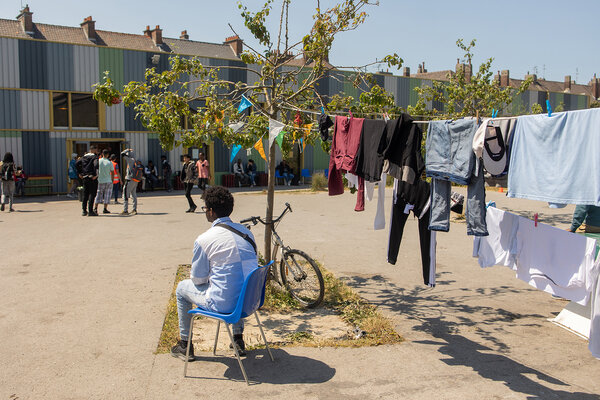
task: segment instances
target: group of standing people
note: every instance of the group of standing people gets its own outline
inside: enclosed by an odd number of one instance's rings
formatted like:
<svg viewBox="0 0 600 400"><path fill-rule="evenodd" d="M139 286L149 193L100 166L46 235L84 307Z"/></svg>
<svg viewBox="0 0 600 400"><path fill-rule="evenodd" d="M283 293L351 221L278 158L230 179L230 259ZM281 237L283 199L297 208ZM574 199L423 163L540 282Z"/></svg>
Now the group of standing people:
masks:
<svg viewBox="0 0 600 400"><path fill-rule="evenodd" d="M120 176L115 158L111 162L109 150L105 149L102 152L101 157L98 156L98 149L96 145L92 144L88 153L75 161L75 169L83 187L82 216L98 216L98 204L103 204L103 213L107 214L111 212L108 209L116 176L120 183Z"/></svg>
<svg viewBox="0 0 600 400"><path fill-rule="evenodd" d="M195 163L189 154L183 154L183 166L181 174L181 180L184 186L185 192L185 196L188 202L189 206L187 213L194 213L197 207L191 195L192 188L196 185L204 192L210 180L210 172L209 163L206 159L204 153L199 153L199 158Z"/></svg>

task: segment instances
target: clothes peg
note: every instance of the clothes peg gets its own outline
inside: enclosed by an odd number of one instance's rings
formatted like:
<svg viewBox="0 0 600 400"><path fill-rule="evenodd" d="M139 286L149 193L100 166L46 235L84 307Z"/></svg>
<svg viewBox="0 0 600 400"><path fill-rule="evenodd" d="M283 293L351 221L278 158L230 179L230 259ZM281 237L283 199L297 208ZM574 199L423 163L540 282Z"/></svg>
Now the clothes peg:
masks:
<svg viewBox="0 0 600 400"><path fill-rule="evenodd" d="M353 118L353 114L351 110L349 110L350 119L351 118Z"/></svg>
<svg viewBox="0 0 600 400"><path fill-rule="evenodd" d="M321 106L321 114L325 114L325 111L323 106Z"/></svg>
<svg viewBox="0 0 600 400"><path fill-rule="evenodd" d="M538 225L538 213L535 213L534 217L535 227L539 226Z"/></svg>
<svg viewBox="0 0 600 400"><path fill-rule="evenodd" d="M550 100L546 100L546 104L548 113L548 117L551 117L552 112L551 103L550 105Z"/></svg>

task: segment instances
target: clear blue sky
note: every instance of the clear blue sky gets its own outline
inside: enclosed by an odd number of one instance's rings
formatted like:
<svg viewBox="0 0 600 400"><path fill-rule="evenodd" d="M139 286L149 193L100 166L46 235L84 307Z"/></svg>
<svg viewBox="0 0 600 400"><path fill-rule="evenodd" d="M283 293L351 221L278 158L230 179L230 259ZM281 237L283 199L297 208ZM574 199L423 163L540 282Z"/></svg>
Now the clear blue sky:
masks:
<svg viewBox="0 0 600 400"><path fill-rule="evenodd" d="M398 53L414 74L419 63L424 61L429 71L453 69L457 58L462 55L455 43L458 38L477 39L475 51L475 67L487 58L494 57L493 70L509 69L512 78L522 78L529 71L547 79L562 81L565 75L578 76L577 83L588 83L594 73L600 74L600 53L597 41L600 0L542 1L522 0L487 1L483 0L422 0L418 1L380 0L380 6L368 8L369 17L366 23L356 31L342 34L335 42L329 59L333 64L342 66L366 64L387 54ZM23 4L29 3L35 22L77 27L89 14L96 20L96 29L141 34L147 25L161 25L164 37L178 37L183 29L187 30L191 40L221 42L232 33L227 24L231 23L241 37L251 43L249 32L245 30L235 0L160 1L156 0L106 0L102 1L68 0L1 0L0 5L0 18L14 19ZM292 38L300 39L310 28L316 0L294 0L290 10L290 33ZM246 4L251 8L260 6L265 0L245 0ZM274 10L271 20L274 28L277 23L279 10ZM321 8L333 5L335 0L321 0Z"/></svg>

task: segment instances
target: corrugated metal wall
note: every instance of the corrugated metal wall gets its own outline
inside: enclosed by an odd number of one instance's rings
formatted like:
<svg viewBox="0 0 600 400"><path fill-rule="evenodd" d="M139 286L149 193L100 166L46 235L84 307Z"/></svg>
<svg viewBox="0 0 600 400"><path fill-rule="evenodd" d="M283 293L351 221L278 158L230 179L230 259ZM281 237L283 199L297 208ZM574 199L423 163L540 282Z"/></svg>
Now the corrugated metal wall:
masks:
<svg viewBox="0 0 600 400"><path fill-rule="evenodd" d="M171 166L173 172L177 171L181 171L181 165L182 165L180 160L183 153L183 148L180 144L180 146L175 147L168 153L167 158ZM177 141L181 139L181 134L177 133L176 135L175 133L175 140Z"/></svg>
<svg viewBox="0 0 600 400"><path fill-rule="evenodd" d="M321 141L322 140L318 139L315 144L313 150L313 170L324 170L329 168L329 163L330 155L324 151L321 146Z"/></svg>
<svg viewBox="0 0 600 400"><path fill-rule="evenodd" d="M146 165L149 160L152 160L155 166L160 166L160 156L164 154L164 153L160 145L158 134L150 133L146 135L148 136L148 154L144 164ZM157 167L157 173L159 168Z"/></svg>
<svg viewBox="0 0 600 400"><path fill-rule="evenodd" d="M148 158L148 144L147 133L126 132L125 135L126 142L128 143L128 147L133 149L135 153L135 158L140 160L145 163Z"/></svg>
<svg viewBox="0 0 600 400"><path fill-rule="evenodd" d="M125 133L123 132L101 132L101 138L114 139L124 139L125 137Z"/></svg>
<svg viewBox="0 0 600 400"><path fill-rule="evenodd" d="M112 131L121 131L125 130L125 125L124 121L125 117L125 107L123 103L120 103L115 105L109 106L102 104L99 106L105 107L106 129Z"/></svg>
<svg viewBox="0 0 600 400"><path fill-rule="evenodd" d="M20 96L23 91L11 90L0 90L0 129L21 129L21 105Z"/></svg>
<svg viewBox="0 0 600 400"><path fill-rule="evenodd" d="M52 175L53 175L53 192L67 192L67 182L68 160L66 152L66 138L54 138L50 137L49 140L50 157L47 161Z"/></svg>
<svg viewBox="0 0 600 400"><path fill-rule="evenodd" d="M144 81L145 72L146 66L146 53L138 51L122 50L123 82L127 83L131 81ZM100 69L100 74L103 74L103 68Z"/></svg>
<svg viewBox="0 0 600 400"><path fill-rule="evenodd" d="M104 71L110 71L110 76L117 90L122 90L124 83L124 60L126 51L120 49L104 48L102 47L98 49L98 68L97 81L102 82L104 77ZM143 72L144 68L145 67L140 66Z"/></svg>
<svg viewBox="0 0 600 400"><path fill-rule="evenodd" d="M20 83L19 60L19 44L17 39L4 38L0 38L0 87L13 88L19 87Z"/></svg>
<svg viewBox="0 0 600 400"><path fill-rule="evenodd" d="M303 169L308 169L312 171L314 168L314 147L311 145L307 145L304 150L303 155Z"/></svg>
<svg viewBox="0 0 600 400"><path fill-rule="evenodd" d="M47 63L46 67L47 83L47 89L54 90L59 90L70 91L74 90L74 74L73 51L73 46L66 44L49 42L47 44Z"/></svg>
<svg viewBox="0 0 600 400"><path fill-rule="evenodd" d="M44 91L20 91L21 121L21 128L27 130L50 130L50 102L49 93Z"/></svg>
<svg viewBox="0 0 600 400"><path fill-rule="evenodd" d="M216 138L213 143L214 151L214 158L213 163L215 172L220 172L231 171L230 162L229 164L230 154L230 148L225 145L220 139ZM244 152L243 148L240 152Z"/></svg>
<svg viewBox="0 0 600 400"><path fill-rule="evenodd" d="M47 74L45 69L47 65L47 50L46 43L42 42L27 40L19 40L19 59L20 81L20 88L39 89L48 89L47 82Z"/></svg>
<svg viewBox="0 0 600 400"><path fill-rule="evenodd" d="M5 152L11 152L13 155L14 161L17 166L23 165L22 138L22 135L20 131L0 131L0 157L3 157ZM26 173L30 173L27 170Z"/></svg>
<svg viewBox="0 0 600 400"><path fill-rule="evenodd" d="M48 132L40 132L22 131L23 166L25 171L30 175L44 175L57 172L50 169L50 138Z"/></svg>
<svg viewBox="0 0 600 400"><path fill-rule="evenodd" d="M83 46L73 46L73 57L74 91L92 92L92 85L99 82L99 50L97 47ZM122 59L121 61L121 71L122 69Z"/></svg>

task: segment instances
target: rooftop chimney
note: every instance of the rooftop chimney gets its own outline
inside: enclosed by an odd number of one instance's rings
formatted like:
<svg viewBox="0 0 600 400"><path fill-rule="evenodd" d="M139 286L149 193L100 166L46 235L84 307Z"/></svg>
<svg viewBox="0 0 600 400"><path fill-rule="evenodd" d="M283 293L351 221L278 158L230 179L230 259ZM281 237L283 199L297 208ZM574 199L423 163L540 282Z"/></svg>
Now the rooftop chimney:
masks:
<svg viewBox="0 0 600 400"><path fill-rule="evenodd" d="M529 74L529 70L528 73L525 77L526 79L531 78L532 78L534 83L535 82L537 81L537 75L535 74Z"/></svg>
<svg viewBox="0 0 600 400"><path fill-rule="evenodd" d="M224 44L229 44L236 56L240 56L243 51L243 41L238 37L240 36L234 35L236 36L227 37L224 42Z"/></svg>
<svg viewBox="0 0 600 400"><path fill-rule="evenodd" d="M406 77L410 77L410 67L404 67L403 70L403 76Z"/></svg>
<svg viewBox="0 0 600 400"><path fill-rule="evenodd" d="M148 26L147 24L146 30L143 32L146 37L152 38L153 41L156 46L159 46L163 44L162 35L162 30L159 25L156 25L156 27L154 30L150 30L149 24Z"/></svg>
<svg viewBox="0 0 600 400"><path fill-rule="evenodd" d="M594 76L590 83L591 88L592 92L592 96L596 99L600 98L600 79L597 78L595 73Z"/></svg>
<svg viewBox="0 0 600 400"><path fill-rule="evenodd" d="M500 86L503 87L509 87L510 85L510 79L509 70L502 70L500 73Z"/></svg>
<svg viewBox="0 0 600 400"><path fill-rule="evenodd" d="M422 64L423 72L423 73L427 73L427 69L425 68L425 64L424 60Z"/></svg>
<svg viewBox="0 0 600 400"><path fill-rule="evenodd" d="M564 86L563 88L565 92L570 92L571 90L571 77L572 76L568 75L564 77Z"/></svg>
<svg viewBox="0 0 600 400"><path fill-rule="evenodd" d="M187 30L185 30L181 32L180 39L185 40L189 40L189 35L187 34Z"/></svg>
<svg viewBox="0 0 600 400"><path fill-rule="evenodd" d="M91 16L88 16L80 25L82 28L87 39L95 43L96 41L95 21L93 21Z"/></svg>
<svg viewBox="0 0 600 400"><path fill-rule="evenodd" d="M19 15L15 18L20 21L23 31L27 34L31 36L33 35L34 31L33 23L32 18L32 14L33 14L30 10L28 5L26 5L21 11Z"/></svg>

